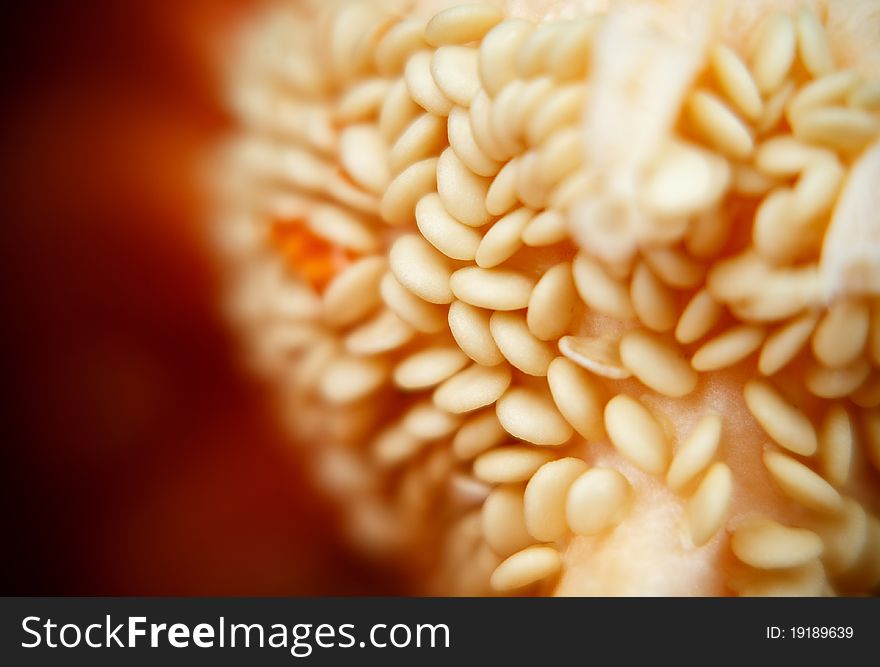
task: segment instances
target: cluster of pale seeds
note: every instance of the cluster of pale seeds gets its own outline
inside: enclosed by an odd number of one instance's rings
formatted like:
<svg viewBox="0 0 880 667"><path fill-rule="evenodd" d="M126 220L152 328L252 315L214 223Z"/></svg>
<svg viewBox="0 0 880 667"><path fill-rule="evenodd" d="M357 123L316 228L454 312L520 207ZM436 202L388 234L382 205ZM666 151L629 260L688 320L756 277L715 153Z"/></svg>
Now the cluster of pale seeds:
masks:
<svg viewBox="0 0 880 667"><path fill-rule="evenodd" d="M827 302L818 268L825 231L848 172L880 132L880 83L836 67L821 20L810 8L767 17L749 54L715 43L647 180L642 205L663 222L663 238L616 262L571 241L568 209L589 186L582 147L582 111L590 92L590 52L605 18L598 16L533 23L479 3L446 9L429 19L355 0L322 12L306 2L275 10L258 26L240 70L233 101L246 130L232 150L224 241L240 262L236 313L248 329L257 362L277 377L285 409L299 438L312 444L319 477L341 497L354 538L382 553L421 553L435 593L544 590L565 570L565 551L577 536L604 535L628 519L644 478L655 479L680 501L682 550L726 549L736 563L725 587L734 593L800 595L868 591L880 581L880 521L858 499L852 471L880 467L880 301L850 295ZM789 500L784 517L730 510L739 483L726 414L709 408L714 377L731 378L767 444L760 456L774 488ZM703 403L686 432L677 434L663 410L697 395ZM589 453L603 447L613 453L597 463Z"/></svg>

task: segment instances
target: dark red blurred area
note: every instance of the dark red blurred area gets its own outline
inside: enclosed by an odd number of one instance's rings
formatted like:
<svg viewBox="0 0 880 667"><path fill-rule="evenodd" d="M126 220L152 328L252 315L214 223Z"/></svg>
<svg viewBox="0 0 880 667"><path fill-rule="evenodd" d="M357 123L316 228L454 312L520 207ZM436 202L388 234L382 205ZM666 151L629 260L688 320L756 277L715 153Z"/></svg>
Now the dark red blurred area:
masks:
<svg viewBox="0 0 880 667"><path fill-rule="evenodd" d="M199 159L233 127L220 102L217 57L228 51L234 27L254 3L240 0L110 2L19 3L5 15L2 153L3 216L0 222L3 330L4 497L4 594L285 595L396 593L398 584L390 574L358 559L342 545L331 508L315 493L268 406L266 389L237 366L235 340L219 309L220 275L208 244L195 175Z"/></svg>

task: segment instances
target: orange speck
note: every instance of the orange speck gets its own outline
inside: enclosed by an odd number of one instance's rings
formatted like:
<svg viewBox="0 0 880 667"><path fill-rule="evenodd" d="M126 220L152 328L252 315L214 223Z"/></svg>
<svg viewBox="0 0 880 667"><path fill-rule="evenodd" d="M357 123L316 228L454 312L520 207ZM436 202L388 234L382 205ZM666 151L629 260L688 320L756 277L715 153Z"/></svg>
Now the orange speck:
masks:
<svg viewBox="0 0 880 667"><path fill-rule="evenodd" d="M272 239L279 249L288 267L317 291L322 291L330 281L357 258L356 254L333 244L313 233L304 219L277 219L272 226Z"/></svg>

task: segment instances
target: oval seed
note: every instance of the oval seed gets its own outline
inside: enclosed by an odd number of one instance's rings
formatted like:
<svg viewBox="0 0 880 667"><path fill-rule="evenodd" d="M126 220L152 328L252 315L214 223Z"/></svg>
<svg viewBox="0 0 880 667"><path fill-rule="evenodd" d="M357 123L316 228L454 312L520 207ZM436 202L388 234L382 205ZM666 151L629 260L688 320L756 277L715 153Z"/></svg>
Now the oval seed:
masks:
<svg viewBox="0 0 880 667"><path fill-rule="evenodd" d="M412 164L437 154L444 148L446 141L446 125L442 118L428 113L423 113L413 120L403 131L391 147L389 154L389 162L392 172L396 174Z"/></svg>
<svg viewBox="0 0 880 667"><path fill-rule="evenodd" d="M796 53L796 35L794 25L790 17L782 13L777 13L766 18L759 28L758 42L752 55L751 66L755 81L762 94L772 93L780 86L791 68Z"/></svg>
<svg viewBox="0 0 880 667"><path fill-rule="evenodd" d="M732 497L733 483L732 475L729 467L723 463L719 462L711 466L694 494L688 501L686 509L687 522L691 538L695 546L702 546L716 533L723 523Z"/></svg>
<svg viewBox="0 0 880 667"><path fill-rule="evenodd" d="M474 475L479 479L489 484L523 482L529 479L540 467L554 458L549 450L519 445L504 445L490 450L478 456L475 460L473 466Z"/></svg>
<svg viewBox="0 0 880 667"><path fill-rule="evenodd" d="M766 194L777 184L775 180L747 164L735 164L733 168L733 180L731 188L737 194L747 197L759 197ZM722 218L719 211L710 211L709 214L716 219ZM713 251L721 249L717 246L713 246ZM726 227L729 228L730 222L728 221ZM687 250L692 251L689 245ZM729 237L724 235L725 240ZM725 229L725 233L730 230Z"/></svg>
<svg viewBox="0 0 880 667"><path fill-rule="evenodd" d="M559 22L545 22L538 25L536 29L529 37L516 55L517 69L522 78L530 78L538 75L544 70L545 59L564 32L565 26Z"/></svg>
<svg viewBox="0 0 880 667"><path fill-rule="evenodd" d="M548 344L536 338L529 329L524 316L518 313L498 311L491 315L489 325L493 337L498 348L505 357L514 367L527 374L535 376L545 376L549 365L555 355L553 348Z"/></svg>
<svg viewBox="0 0 880 667"><path fill-rule="evenodd" d="M272 309L279 318L295 322L316 320L320 316L322 309L322 303L318 296L310 289L304 285L294 284L285 284L274 292L275 300Z"/></svg>
<svg viewBox="0 0 880 667"><path fill-rule="evenodd" d="M459 371L466 365L469 358L456 347L436 345L409 356L396 366L393 373L393 378L396 385L405 390L416 390L432 387L444 381Z"/></svg>
<svg viewBox="0 0 880 667"><path fill-rule="evenodd" d="M828 74L834 70L834 62L826 32L822 24L811 8L804 6L799 9L796 16L797 41L800 58L808 72L815 78Z"/></svg>
<svg viewBox="0 0 880 667"><path fill-rule="evenodd" d="M716 455L720 447L722 427L722 421L720 416L716 414L707 414L699 420L679 447L673 458L666 476L667 484L675 491L680 492L708 466Z"/></svg>
<svg viewBox="0 0 880 667"><path fill-rule="evenodd" d="M501 163L488 157L475 141L467 110L456 106L451 112L448 119L448 137L450 145L457 156L467 168L479 176L492 177L496 175L501 167ZM485 198L490 199L491 185Z"/></svg>
<svg viewBox="0 0 880 667"><path fill-rule="evenodd" d="M432 192L421 198L416 206L415 213L418 229L431 244L445 255L453 259L466 261L474 259L481 241L481 236L475 229L461 223L448 213L444 207L438 194Z"/></svg>
<svg viewBox="0 0 880 667"><path fill-rule="evenodd" d="M382 197L380 207L380 214L387 223L394 225L405 225L413 222L416 203L425 195L434 191L437 175L438 158L429 158L410 165L394 178L388 186Z"/></svg>
<svg viewBox="0 0 880 667"><path fill-rule="evenodd" d="M803 172L796 185L794 191L793 213L799 224L810 223L828 214L831 210L837 198L845 177L845 172L844 168L836 157L813 161ZM807 234L807 240L812 241L812 234Z"/></svg>
<svg viewBox="0 0 880 667"><path fill-rule="evenodd" d="M848 576L854 589L865 590L875 590L880 582L880 519L873 516L868 516L868 532L864 549L858 561L852 569L848 572Z"/></svg>
<svg viewBox="0 0 880 667"><path fill-rule="evenodd" d="M844 406L840 404L834 404L829 409L822 422L818 433L820 467L825 478L832 484L836 486L841 486L847 483L849 479L854 448L854 434L851 420Z"/></svg>
<svg viewBox="0 0 880 667"><path fill-rule="evenodd" d="M488 409L467 419L455 434L452 443L452 451L460 460L468 460L491 448L500 444L509 437L498 420L494 409Z"/></svg>
<svg viewBox="0 0 880 667"><path fill-rule="evenodd" d="M749 119L754 121L760 118L763 108L763 104L760 92L746 65L732 49L723 45L716 45L711 52L710 61L713 72L722 90L739 111Z"/></svg>
<svg viewBox="0 0 880 667"><path fill-rule="evenodd" d="M438 408L429 401L423 401L410 408L402 418L402 426L404 430L420 440L427 441L434 441L449 436L458 428L460 421L458 417Z"/></svg>
<svg viewBox="0 0 880 667"><path fill-rule="evenodd" d="M861 81L859 74L853 70L842 70L814 80L800 89L789 102L787 106L787 117L793 126L798 116L806 111L834 105L843 101L849 92L855 88Z"/></svg>
<svg viewBox="0 0 880 667"><path fill-rule="evenodd" d="M312 326L302 323L289 324L285 323L272 326L265 332L259 343L259 350L262 358L268 360L263 363L267 363L269 358L283 359L285 355L307 349L316 342L316 336L319 330Z"/></svg>
<svg viewBox="0 0 880 667"><path fill-rule="evenodd" d="M730 168L727 162L716 154L681 142L670 142L663 151L657 164L653 166L647 178L644 194L646 203L653 213L670 219L688 217L708 209L717 203L730 184Z"/></svg>
<svg viewBox="0 0 880 667"><path fill-rule="evenodd" d="M346 405L366 397L381 387L387 376L387 367L383 360L375 358L367 358L342 356L330 362L323 372L319 385L321 396L331 404L340 405Z"/></svg>
<svg viewBox="0 0 880 667"><path fill-rule="evenodd" d="M521 235L523 230L535 213L529 209L521 208L506 215L492 225L482 239L476 252L476 264L483 268L491 268L509 259L522 246Z"/></svg>
<svg viewBox="0 0 880 667"><path fill-rule="evenodd" d="M450 500L457 508L461 507L468 508L477 507L484 502L491 490L490 486L472 477L471 475L458 472L451 472L448 484L448 491Z"/></svg>
<svg viewBox="0 0 880 667"><path fill-rule="evenodd" d="M498 138L495 133L492 119L493 111L493 103L484 90L480 90L474 98L469 109L469 118L474 139L478 145L488 157L497 161L503 162L511 158L514 152L509 152L506 147Z"/></svg>
<svg viewBox="0 0 880 667"><path fill-rule="evenodd" d="M486 208L485 203L488 190L491 181L472 172L462 163L451 148L447 148L441 154L437 164L437 190L446 210L461 222L473 227L479 227L489 222L491 217Z"/></svg>
<svg viewBox="0 0 880 667"><path fill-rule="evenodd" d="M812 362L805 373L804 378L805 385L813 394L822 398L842 398L849 395L858 389L868 377L871 371L871 364L866 358L858 358L848 365L840 368L829 368Z"/></svg>
<svg viewBox="0 0 880 667"><path fill-rule="evenodd" d="M474 306L496 310L516 310L527 307L534 281L524 274L515 271L503 269L487 269L476 267L465 267L452 274L450 284L453 292L458 299Z"/></svg>
<svg viewBox="0 0 880 667"><path fill-rule="evenodd" d="M486 366L490 366L501 363L504 359L494 340L489 327L490 313L474 307L462 301L454 301L449 309L448 320L450 330L457 344L461 347L462 351L475 361Z"/></svg>
<svg viewBox="0 0 880 667"><path fill-rule="evenodd" d="M368 64L368 57L372 49L373 34L382 22L382 18L377 8L364 4L356 4L352 3L338 8L333 18L327 38L326 51L331 71L341 79L347 79L362 72ZM364 43L369 45L369 49L363 50Z"/></svg>
<svg viewBox="0 0 880 667"><path fill-rule="evenodd" d="M700 90L691 93L687 103L687 109L689 117L701 135L715 147L724 154L737 159L744 160L750 156L754 148L754 142L749 128L727 105L716 96L708 91Z"/></svg>
<svg viewBox="0 0 880 667"><path fill-rule="evenodd" d="M875 138L880 130L880 119L868 112L858 109L830 106L806 111L793 119L793 129L795 136L804 141L823 145L838 150L852 152L860 150L870 141Z"/></svg>
<svg viewBox="0 0 880 667"><path fill-rule="evenodd" d="M822 539L824 545L822 560L831 576L844 573L855 565L868 545L869 533L868 515L858 501L848 498L843 501L841 509L833 516L824 517L814 522L813 528Z"/></svg>
<svg viewBox="0 0 880 667"><path fill-rule="evenodd" d="M389 88L388 94L384 100L379 115L379 129L380 133L389 145L393 143L412 120L423 111L411 98L404 79L400 79Z"/></svg>
<svg viewBox="0 0 880 667"><path fill-rule="evenodd" d="M875 191L875 184L880 181L880 139L856 161L850 170L841 196L836 204L823 240L821 263L821 273L826 293L825 301L850 293L877 294L877 239L872 222L875 218L873 201L870 194Z"/></svg>
<svg viewBox="0 0 880 667"><path fill-rule="evenodd" d="M618 394L607 403L604 413L605 428L612 443L623 456L645 472L658 475L663 474L667 467L669 456L669 447L662 429L658 422L642 403L624 394Z"/></svg>
<svg viewBox="0 0 880 667"><path fill-rule="evenodd" d="M323 306L325 318L332 324L339 326L349 325L368 314L379 304L378 285L387 266L384 257L372 256L358 260L333 279L326 289L323 296Z"/></svg>
<svg viewBox="0 0 880 667"><path fill-rule="evenodd" d="M356 184L375 194L382 194L388 184L390 177L388 166L388 152L386 144L376 127L372 124L350 125L341 132L339 143L339 159L346 172Z"/></svg>
<svg viewBox="0 0 880 667"><path fill-rule="evenodd" d="M779 135L771 138L761 144L756 151L754 159L755 167L766 175L776 178L788 178L796 175L803 171L809 163L819 158L829 156L826 150L807 145L790 135Z"/></svg>
<svg viewBox="0 0 880 667"><path fill-rule="evenodd" d="M565 217L558 209L545 209L533 218L522 232L522 240L526 245L534 247L542 247L552 245L564 241L568 236L568 228Z"/></svg>
<svg viewBox="0 0 880 667"><path fill-rule="evenodd" d="M570 486L589 466L582 460L571 456L543 464L531 478L526 487L524 497L524 516L527 529L530 535L541 542L552 542L564 536L568 529L566 518L566 500Z"/></svg>
<svg viewBox="0 0 880 667"><path fill-rule="evenodd" d="M817 448L817 439L814 427L805 414L790 404L767 382L752 380L745 385L744 394L747 407L752 415L775 442L794 453L804 456L812 456Z"/></svg>
<svg viewBox="0 0 880 667"><path fill-rule="evenodd" d="M543 182L549 187L553 187L569 175L583 163L583 152L580 145L581 127L574 126L561 128L556 131L539 147L536 168Z"/></svg>
<svg viewBox="0 0 880 667"><path fill-rule="evenodd" d="M529 145L538 146L543 142L558 128L571 124L577 121L584 105L584 86L580 84L571 84L564 86L560 86L547 96L536 108L534 112L526 119L525 136Z"/></svg>
<svg viewBox="0 0 880 667"><path fill-rule="evenodd" d="M679 397L686 395L695 389L698 379L697 374L677 349L655 335L644 330L636 329L626 333L620 343L620 357L624 366L645 385L666 396Z"/></svg>
<svg viewBox="0 0 880 667"><path fill-rule="evenodd" d="M755 291L743 301L730 303L731 312L739 318L758 322L783 320L800 312L806 307L818 307L823 299L821 282L816 263L804 266L777 270L765 276L766 280L760 291Z"/></svg>
<svg viewBox="0 0 880 667"><path fill-rule="evenodd" d="M514 134L514 130L512 121L517 103L528 89L526 81L515 79L506 85L491 103L491 116L490 123L494 137L507 156L512 156L522 152L524 147Z"/></svg>
<svg viewBox="0 0 880 667"><path fill-rule="evenodd" d="M806 312L773 332L768 337L759 356L758 369L764 375L773 375L784 367L797 355L807 342L814 330L819 318L818 314L813 312Z"/></svg>
<svg viewBox="0 0 880 667"><path fill-rule="evenodd" d="M413 456L424 446L424 442L407 431L400 427L392 427L379 434L372 443L373 453L380 466L389 467L397 465Z"/></svg>
<svg viewBox="0 0 880 667"><path fill-rule="evenodd" d="M538 169L539 155L535 150L531 150L521 155L517 163L516 186L517 198L531 208L537 210L545 207L548 189Z"/></svg>
<svg viewBox="0 0 880 667"><path fill-rule="evenodd" d="M587 372L577 365L564 357L558 357L550 363L547 372L548 384L555 404L564 417L578 433L588 440L598 440L604 437L603 429L602 396L599 388Z"/></svg>
<svg viewBox="0 0 880 667"><path fill-rule="evenodd" d="M498 556L506 557L534 543L534 541L527 530L524 511L523 490L521 484L504 484L494 488L484 502L482 508L482 535L488 545Z"/></svg>
<svg viewBox="0 0 880 667"><path fill-rule="evenodd" d="M493 589L500 592L515 590L535 583L558 573L562 566L561 558L556 550L547 546L531 546L509 557L498 566L491 575L490 584Z"/></svg>
<svg viewBox="0 0 880 667"><path fill-rule="evenodd" d="M487 192L486 199L486 209L492 215L502 215L511 209L517 202L516 183L518 158L514 158L504 165L494 178Z"/></svg>
<svg viewBox="0 0 880 667"><path fill-rule="evenodd" d="M794 209L795 203L792 191L786 188L777 188L764 198L756 212L752 231L753 245L760 255L770 262L777 264L785 264L794 260L801 249L796 237L798 231L794 224ZM805 237L804 231L799 236Z"/></svg>
<svg viewBox="0 0 880 667"><path fill-rule="evenodd" d="M505 363L490 367L473 364L447 380L436 389L433 396L433 400L437 406L451 413L457 414L474 410L492 404L502 396L510 384L512 377L510 369Z"/></svg>
<svg viewBox="0 0 880 667"><path fill-rule="evenodd" d="M595 176L586 170L577 170L569 174L562 180L556 184L548 196L548 205L554 207L561 209L565 209L571 206L580 199L583 193L590 190L594 187Z"/></svg>
<svg viewBox="0 0 880 667"><path fill-rule="evenodd" d="M527 121L543 104L554 88L552 80L547 77L540 77L527 82L514 81L499 95L493 107L493 120L497 129L496 136L506 142L510 148L521 147Z"/></svg>
<svg viewBox="0 0 880 667"><path fill-rule="evenodd" d="M551 397L523 387L516 387L507 391L497 402L496 411L499 421L506 431L517 438L540 446L556 446L566 443L573 435L572 429L556 409Z"/></svg>
<svg viewBox="0 0 880 667"><path fill-rule="evenodd" d="M784 494L807 508L824 513L834 513L842 507L842 499L836 490L819 475L803 464L792 458L778 452L766 451L763 457L764 464Z"/></svg>
<svg viewBox="0 0 880 667"><path fill-rule="evenodd" d="M633 375L622 364L619 353L619 341L609 336L591 337L563 336L558 343L559 351L566 357L578 365L597 375L613 379L625 379Z"/></svg>
<svg viewBox="0 0 880 667"><path fill-rule="evenodd" d="M756 126L756 130L759 134L763 134L773 131L779 124L783 117L786 106L796 91L796 86L794 80L788 79L765 101L763 114Z"/></svg>
<svg viewBox="0 0 880 667"><path fill-rule="evenodd" d="M353 354L366 356L378 354L394 350L408 342L415 335L415 330L390 310L384 310L370 320L354 329L346 336L344 341L346 349Z"/></svg>
<svg viewBox="0 0 880 667"><path fill-rule="evenodd" d="M378 249L379 243L376 233L359 217L347 212L341 208L329 205L324 205L316 208L308 219L307 224L310 230L320 237L326 239L331 243L362 254L374 253Z"/></svg>
<svg viewBox="0 0 880 667"><path fill-rule="evenodd" d="M440 46L434 53L431 62L431 73L437 86L443 95L454 103L467 108L480 88L480 82L478 72L478 50L469 47L454 45Z"/></svg>
<svg viewBox="0 0 880 667"><path fill-rule="evenodd" d="M593 38L601 22L601 16L591 16L580 20L572 21L566 24L558 38L547 53L545 60L545 68L558 80L579 79L583 77L590 58L593 45Z"/></svg>
<svg viewBox="0 0 880 667"><path fill-rule="evenodd" d="M598 262L579 252L573 264L573 277L578 294L587 306L602 313L618 319L629 319L636 315L625 287L610 277Z"/></svg>
<svg viewBox="0 0 880 667"><path fill-rule="evenodd" d="M702 372L718 370L732 366L745 359L761 346L765 336L765 331L763 327L752 325L740 325L731 328L703 344L695 353L691 360L692 367L696 370Z"/></svg>
<svg viewBox="0 0 880 667"><path fill-rule="evenodd" d="M788 527L768 518L757 518L745 522L736 528L731 538L731 548L738 559L747 564L760 569L774 569L794 567L808 562L822 554L822 541L814 532L804 529Z"/></svg>
<svg viewBox="0 0 880 667"><path fill-rule="evenodd" d="M354 42L353 59L355 65L354 70L354 74L362 74L370 69L372 57L376 47L386 31L395 21L392 17L384 16L377 12L375 19L369 24L367 30Z"/></svg>
<svg viewBox="0 0 880 667"><path fill-rule="evenodd" d="M284 185L292 187L299 191L305 191L311 193L320 193L326 186L326 182L333 174L331 166L323 160L304 148L294 147L283 149L275 147L264 142L252 142L256 144L251 150L255 155L246 156L254 161L261 160L256 166L274 178L283 180ZM360 192L360 188L354 188Z"/></svg>
<svg viewBox="0 0 880 667"><path fill-rule="evenodd" d="M668 247L657 247L650 249L644 249L643 255L646 262L657 277L671 287L678 289L688 289L696 287L703 280L704 270L703 265L687 256L681 251Z"/></svg>
<svg viewBox="0 0 880 667"><path fill-rule="evenodd" d="M411 55L407 61L404 74L404 79L409 96L422 108L432 114L443 117L447 116L453 105L452 101L443 94L436 84L431 71L432 51L424 50Z"/></svg>
<svg viewBox="0 0 880 667"><path fill-rule="evenodd" d="M847 98L847 106L875 112L880 111L880 79L874 81L870 81L863 83L852 91Z"/></svg>
<svg viewBox="0 0 880 667"><path fill-rule="evenodd" d="M508 82L516 78L516 57L525 41L534 29L534 24L524 19L510 19L502 22L491 29L480 44L479 70L480 77L483 87L491 97L496 96Z"/></svg>
<svg viewBox="0 0 880 667"><path fill-rule="evenodd" d="M707 281L707 288L714 298L722 302L731 303L746 300L755 296L756 286L760 283L763 287L768 281L772 269L768 262L751 249L739 255L717 262L710 270Z"/></svg>
<svg viewBox="0 0 880 667"><path fill-rule="evenodd" d="M401 73L409 56L425 47L424 34L424 23L419 19L414 18L402 20L387 31L379 43L374 53L374 61L379 72L387 76Z"/></svg>
<svg viewBox="0 0 880 667"><path fill-rule="evenodd" d="M703 337L719 320L722 313L722 306L713 299L709 291L703 288L694 295L680 316L675 331L675 337L678 342L684 344L692 343Z"/></svg>
<svg viewBox="0 0 880 667"><path fill-rule="evenodd" d="M338 355L338 343L333 340L323 340L306 351L298 363L295 382L297 386L311 392L315 390L322 374L329 364Z"/></svg>
<svg viewBox="0 0 880 667"><path fill-rule="evenodd" d="M632 491L628 480L615 469L596 467L583 472L571 485L566 500L566 519L571 531L578 535L595 535L619 523L625 516L629 506Z"/></svg>
<svg viewBox="0 0 880 667"><path fill-rule="evenodd" d="M633 307L638 318L646 327L655 331L662 332L671 329L676 323L676 309L673 295L666 286L661 283L644 263L639 263L636 267L630 285L630 295Z"/></svg>
<svg viewBox="0 0 880 667"><path fill-rule="evenodd" d="M835 367L845 366L854 360L864 349L870 328L870 317L867 304L860 300L841 300L831 305L818 325L812 339L812 348L816 358L826 366Z"/></svg>
<svg viewBox="0 0 880 667"><path fill-rule="evenodd" d="M450 303L453 299L453 294L450 288L450 278L452 271L449 261L420 236L415 234L410 234L399 237L389 251L389 261L391 270L398 281L417 296L429 302L439 304Z"/></svg>
<svg viewBox="0 0 880 667"><path fill-rule="evenodd" d="M482 39L485 34L503 19L503 14L498 8L486 3L474 3L457 5L443 10L434 15L425 27L425 39L433 46L439 46L447 44L461 44Z"/></svg>
<svg viewBox="0 0 880 667"><path fill-rule="evenodd" d="M446 325L446 318L441 306L429 303L421 299L400 284L391 272L386 272L380 283L380 293L387 307L415 329L424 333L436 333L442 330Z"/></svg>
<svg viewBox="0 0 880 667"><path fill-rule="evenodd" d="M527 324L532 333L541 340L555 340L567 332L573 316L576 298L576 293L569 263L561 263L549 268L538 281L530 294L527 315Z"/></svg>
<svg viewBox="0 0 880 667"><path fill-rule="evenodd" d="M824 595L828 588L825 571L821 562L817 557L803 564L795 567L778 570L755 571L750 573L748 580L743 582L736 589L739 595L745 597L818 597ZM731 582L731 588L736 586Z"/></svg>

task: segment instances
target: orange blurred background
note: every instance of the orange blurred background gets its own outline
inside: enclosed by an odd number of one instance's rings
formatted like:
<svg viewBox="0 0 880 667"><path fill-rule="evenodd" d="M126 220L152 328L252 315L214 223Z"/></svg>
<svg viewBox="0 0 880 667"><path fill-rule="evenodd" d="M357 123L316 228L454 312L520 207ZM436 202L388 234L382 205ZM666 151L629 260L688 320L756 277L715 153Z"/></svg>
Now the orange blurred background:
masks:
<svg viewBox="0 0 880 667"><path fill-rule="evenodd" d="M218 56L229 52L232 29L253 3L246 0L158 0L107 2L19 3L6 14L3 62L10 68L4 85L2 173L6 213L0 222L5 336L6 481L4 594L283 595L399 593L394 574L362 561L343 546L330 507L315 494L265 400L266 390L237 366L235 341L219 310L219 269L209 249L195 177L197 161L233 127L220 102Z"/></svg>

